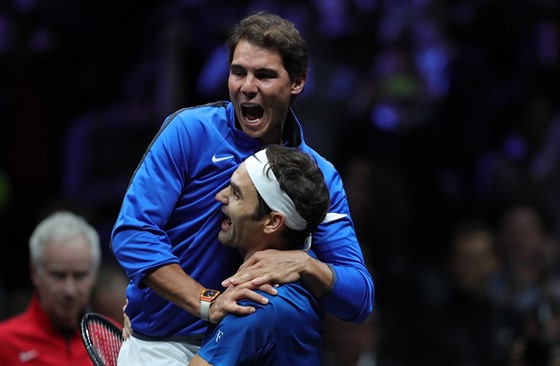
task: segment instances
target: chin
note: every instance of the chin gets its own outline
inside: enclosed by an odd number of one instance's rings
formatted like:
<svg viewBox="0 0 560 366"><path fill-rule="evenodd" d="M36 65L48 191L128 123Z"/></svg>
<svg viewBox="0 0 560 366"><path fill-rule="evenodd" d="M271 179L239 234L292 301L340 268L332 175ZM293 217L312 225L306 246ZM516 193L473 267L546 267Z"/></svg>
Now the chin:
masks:
<svg viewBox="0 0 560 366"><path fill-rule="evenodd" d="M226 234L222 232L221 231L218 235L218 240L220 243L221 244L225 246L230 246L228 238Z"/></svg>
<svg viewBox="0 0 560 366"><path fill-rule="evenodd" d="M248 136L252 138L258 139L262 137L263 135L263 134L260 129L256 130L251 129L246 125L242 124L241 127L244 133Z"/></svg>

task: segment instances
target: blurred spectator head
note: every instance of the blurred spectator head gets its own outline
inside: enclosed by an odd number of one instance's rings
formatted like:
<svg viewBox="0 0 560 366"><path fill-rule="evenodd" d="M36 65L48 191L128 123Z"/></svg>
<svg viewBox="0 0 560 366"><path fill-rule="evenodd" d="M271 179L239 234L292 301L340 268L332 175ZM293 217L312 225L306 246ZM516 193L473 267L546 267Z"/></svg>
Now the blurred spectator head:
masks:
<svg viewBox="0 0 560 366"><path fill-rule="evenodd" d="M489 281L496 273L499 267L500 263L495 245L493 232L483 223L477 220L470 220L462 223L456 228L452 236L450 257L451 273L455 282L461 289L474 296L482 299L488 295Z"/></svg>
<svg viewBox="0 0 560 366"><path fill-rule="evenodd" d="M55 212L40 222L31 235L29 243L31 266L31 278L38 295L39 302L55 326L61 329L73 329L78 326L81 315L88 304L100 262L101 252L98 235L94 228L82 218L70 212Z"/></svg>

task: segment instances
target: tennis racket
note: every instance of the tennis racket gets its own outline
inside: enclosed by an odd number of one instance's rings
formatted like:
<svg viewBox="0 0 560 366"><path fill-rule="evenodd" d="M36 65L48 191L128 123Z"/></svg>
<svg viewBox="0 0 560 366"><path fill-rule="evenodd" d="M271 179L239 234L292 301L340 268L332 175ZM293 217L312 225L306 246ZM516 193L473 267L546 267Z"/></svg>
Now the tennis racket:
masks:
<svg viewBox="0 0 560 366"><path fill-rule="evenodd" d="M118 353L123 342L122 331L117 325L105 317L99 314L90 312L84 315L80 325L82 340L89 355L95 366L115 366L117 363Z"/></svg>

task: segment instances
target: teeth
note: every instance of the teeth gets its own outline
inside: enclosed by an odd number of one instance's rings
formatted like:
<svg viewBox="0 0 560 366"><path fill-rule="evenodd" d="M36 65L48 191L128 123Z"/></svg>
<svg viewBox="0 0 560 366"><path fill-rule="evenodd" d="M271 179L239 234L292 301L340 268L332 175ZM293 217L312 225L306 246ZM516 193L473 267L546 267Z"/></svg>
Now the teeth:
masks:
<svg viewBox="0 0 560 366"><path fill-rule="evenodd" d="M258 104L243 104L242 107L242 112L244 117L247 122L252 123L256 123L262 118L264 111Z"/></svg>

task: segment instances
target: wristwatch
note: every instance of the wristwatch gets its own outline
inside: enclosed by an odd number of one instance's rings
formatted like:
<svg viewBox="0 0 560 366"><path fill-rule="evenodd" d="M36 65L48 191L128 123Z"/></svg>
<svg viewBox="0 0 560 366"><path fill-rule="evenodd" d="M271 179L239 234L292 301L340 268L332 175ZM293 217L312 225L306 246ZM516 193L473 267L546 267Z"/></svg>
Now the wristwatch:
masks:
<svg viewBox="0 0 560 366"><path fill-rule="evenodd" d="M200 317L204 320L209 321L209 309L212 304L220 294L220 291L211 289L205 289L201 291L200 298Z"/></svg>

